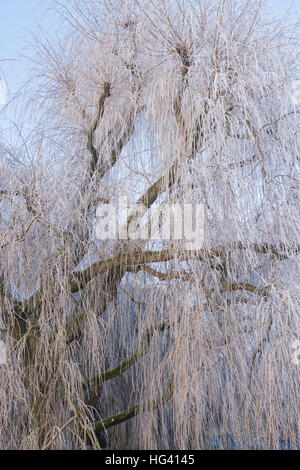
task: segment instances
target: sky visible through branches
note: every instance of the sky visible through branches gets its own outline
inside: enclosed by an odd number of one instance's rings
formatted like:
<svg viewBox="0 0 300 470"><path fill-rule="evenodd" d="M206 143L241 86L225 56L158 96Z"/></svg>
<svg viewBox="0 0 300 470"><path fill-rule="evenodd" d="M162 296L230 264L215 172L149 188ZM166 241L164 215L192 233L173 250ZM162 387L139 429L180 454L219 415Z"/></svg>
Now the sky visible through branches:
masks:
<svg viewBox="0 0 300 470"><path fill-rule="evenodd" d="M8 2L2 1L0 7L0 59L8 59L8 61L0 63L0 78L4 78L9 96L13 96L20 88L22 83L26 78L26 73L21 56L24 52L24 48L30 40L30 31L35 27L37 20L41 21L44 27L51 27L51 16L42 17L43 4L48 3L43 0L12 0ZM300 18L300 2L297 0L269 0L269 3L273 5L277 13L281 15L289 11L289 16Z"/></svg>

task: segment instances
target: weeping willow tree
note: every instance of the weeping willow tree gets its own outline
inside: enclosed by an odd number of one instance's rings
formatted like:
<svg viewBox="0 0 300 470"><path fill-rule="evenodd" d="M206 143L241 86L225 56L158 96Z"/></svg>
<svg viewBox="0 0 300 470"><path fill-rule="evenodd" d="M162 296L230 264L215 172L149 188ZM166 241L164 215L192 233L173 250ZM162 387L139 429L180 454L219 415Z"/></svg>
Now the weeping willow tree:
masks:
<svg viewBox="0 0 300 470"><path fill-rule="evenodd" d="M299 339L299 122L296 103L292 95L297 40L295 27L273 16L267 2L252 0L93 0L69 0L66 5L53 0L57 28L51 37L40 31L35 40L31 79L22 108L22 116L27 115L27 131L15 125L12 131L13 147L6 142L1 146L0 237L1 295L1 337L6 349L6 359L0 367L0 446L4 449L99 449L105 446L116 449L299 448L299 364L297 347ZM154 205L160 208L187 203L204 207L204 239L201 247L187 249L186 240L162 237L96 238L98 204L118 207L120 198L127 198L128 206L139 202L139 209L127 212L122 229L138 230Z"/></svg>

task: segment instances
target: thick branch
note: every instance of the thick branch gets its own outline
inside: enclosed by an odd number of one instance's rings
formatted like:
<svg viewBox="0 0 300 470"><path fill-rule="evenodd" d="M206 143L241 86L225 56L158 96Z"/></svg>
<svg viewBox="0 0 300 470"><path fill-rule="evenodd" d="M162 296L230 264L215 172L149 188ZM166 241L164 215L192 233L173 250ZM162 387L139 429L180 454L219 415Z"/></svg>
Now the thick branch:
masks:
<svg viewBox="0 0 300 470"><path fill-rule="evenodd" d="M87 147L92 157L90 165L90 175L93 176L99 157L99 153L94 146L93 141L95 132L98 126L99 122L102 117L104 112L104 108L106 99L110 96L110 84L106 81L104 85L104 90L99 99L98 112L95 120L88 133L88 142Z"/></svg>
<svg viewBox="0 0 300 470"><path fill-rule="evenodd" d="M155 331L163 331L170 327L169 323L164 323L160 325L156 325L149 329L144 333L142 337L139 345L136 351L131 356L126 359L122 361L115 367L102 372L101 374L98 374L91 378L86 380L83 384L83 388L86 389L91 386L95 386L96 387L92 394L89 398L87 404L90 405L94 404L97 399L99 395L100 390L104 381L110 380L120 375L128 369L142 357L145 353L154 335Z"/></svg>
<svg viewBox="0 0 300 470"><path fill-rule="evenodd" d="M140 265L142 266L138 266L131 268L128 269L128 272L133 272L138 273L136 272L142 271L147 272L153 276L163 281L174 279L177 279L184 280L192 282L196 282L196 279L190 273L182 272L173 272L163 273L152 268L151 268L147 265Z"/></svg>
<svg viewBox="0 0 300 470"><path fill-rule="evenodd" d="M166 390L162 396L155 399L147 403L140 403L132 406L126 410L117 414L111 416L99 421L94 422L93 425L95 432L99 432L126 421L134 417L144 410L148 410L150 411L159 407L163 405L169 401L172 397L173 393L173 384L174 383L170 382Z"/></svg>
<svg viewBox="0 0 300 470"><path fill-rule="evenodd" d="M128 122L125 130L120 138L112 149L109 161L106 161L99 164L98 173L101 179L113 166L114 166L118 159L123 149L133 135L135 124L136 111L134 107L130 113L128 118Z"/></svg>
<svg viewBox="0 0 300 470"><path fill-rule="evenodd" d="M224 276L222 276L221 281L222 285L226 290L231 291L240 290L244 290L255 294L260 295L265 298L269 297L269 292L267 288L260 288L252 284L246 283L231 283L226 280Z"/></svg>
<svg viewBox="0 0 300 470"><path fill-rule="evenodd" d="M127 253L122 253L118 254L113 257L101 260L96 262L82 271L73 272L70 284L71 292L76 292L85 287L87 283L102 273L113 269L117 271L121 269L126 271L126 266L135 266L148 263L169 261L178 256L179 259L184 260L193 258L200 261L206 261L212 258L226 255L230 251L236 249L246 250L248 249L263 254L272 254L281 260L286 259L292 255L300 252L300 246L288 247L283 243L276 246L267 243L265 244L238 242L232 242L227 244L218 246L211 249L189 250L183 250L179 253L173 250L151 251Z"/></svg>

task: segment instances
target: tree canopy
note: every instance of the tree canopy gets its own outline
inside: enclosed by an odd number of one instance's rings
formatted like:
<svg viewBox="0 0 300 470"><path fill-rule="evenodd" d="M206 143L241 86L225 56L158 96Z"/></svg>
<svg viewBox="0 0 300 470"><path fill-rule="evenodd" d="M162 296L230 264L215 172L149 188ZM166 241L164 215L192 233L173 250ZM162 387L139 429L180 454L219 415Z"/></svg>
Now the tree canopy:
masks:
<svg viewBox="0 0 300 470"><path fill-rule="evenodd" d="M30 60L32 76L18 110L25 126L14 123L12 143L1 143L0 230L0 326L7 350L6 364L0 365L0 448L33 449L114 448L125 449L276 448L299 448L299 365L298 361L299 319L299 105L292 95L297 49L297 28L285 19L275 18L267 2L255 0L69 0L66 4L52 0L56 23L51 35L41 30L36 34ZM161 233L155 238L99 239L96 232L98 204L118 207L125 197L129 206L139 203L122 219L124 228L138 231L155 205L159 210L176 205L184 209L184 204L204 207L202 247L188 248L185 239L166 239Z"/></svg>

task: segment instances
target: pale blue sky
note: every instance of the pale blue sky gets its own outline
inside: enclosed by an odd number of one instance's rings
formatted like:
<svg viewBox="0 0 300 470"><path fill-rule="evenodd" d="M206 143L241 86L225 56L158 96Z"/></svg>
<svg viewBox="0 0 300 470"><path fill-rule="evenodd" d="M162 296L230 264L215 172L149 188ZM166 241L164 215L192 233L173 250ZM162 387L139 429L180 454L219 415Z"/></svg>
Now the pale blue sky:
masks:
<svg viewBox="0 0 300 470"><path fill-rule="evenodd" d="M1 62L0 66L4 76L7 85L10 93L15 93L25 78L25 74L22 65L22 61L20 56L24 48L30 37L29 31L33 26L40 8L40 0L0 0L0 59L9 59L9 61Z"/></svg>
<svg viewBox="0 0 300 470"><path fill-rule="evenodd" d="M43 8L44 0L0 0L0 58L9 59L9 61L0 63L0 79L4 76L9 92L11 95L17 92L22 83L27 78L21 56L26 46L30 40L30 35L29 31L33 28L37 19L41 19ZM300 0L269 0L275 7L279 14L285 11L292 4L292 13L300 19ZM44 26L50 26L47 16L44 16L43 21Z"/></svg>

